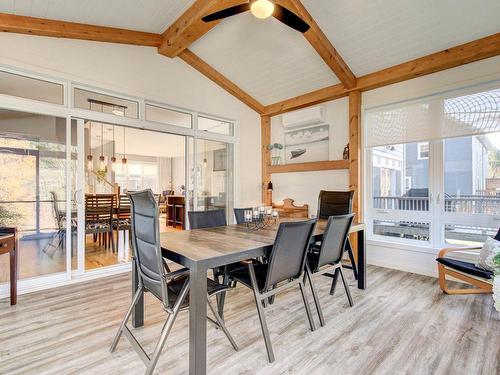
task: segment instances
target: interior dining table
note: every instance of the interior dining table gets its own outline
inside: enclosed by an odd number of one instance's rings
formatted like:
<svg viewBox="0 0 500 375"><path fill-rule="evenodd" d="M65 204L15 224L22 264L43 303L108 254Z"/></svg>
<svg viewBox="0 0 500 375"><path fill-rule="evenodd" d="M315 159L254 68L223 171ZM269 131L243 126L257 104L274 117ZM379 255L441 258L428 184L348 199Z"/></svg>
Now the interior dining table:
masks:
<svg viewBox="0 0 500 375"><path fill-rule="evenodd" d="M206 292L207 288L207 271L213 268L253 258L266 256L272 248L280 222L306 220L302 219L282 218L264 228L255 229L253 224L237 224L219 227L174 232L161 234L161 244L163 257L188 268L190 275L189 338L189 375L206 375L207 322L206 318L207 314ZM366 227L364 223L355 223L351 226L350 233L357 233L357 250L358 288L366 289L366 258L365 231ZM144 325L144 303L142 295L132 314L132 324L136 328ZM317 240L324 232L327 220L321 219L317 222L313 236L313 240ZM132 294L134 295L138 287L138 276L134 261L132 267Z"/></svg>

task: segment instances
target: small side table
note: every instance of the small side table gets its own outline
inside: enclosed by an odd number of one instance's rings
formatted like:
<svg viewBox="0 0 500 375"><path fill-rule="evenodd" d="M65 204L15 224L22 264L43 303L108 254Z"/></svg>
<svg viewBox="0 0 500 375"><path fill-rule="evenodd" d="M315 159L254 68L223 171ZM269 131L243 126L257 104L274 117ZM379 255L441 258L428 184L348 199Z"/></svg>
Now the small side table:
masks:
<svg viewBox="0 0 500 375"><path fill-rule="evenodd" d="M17 254L16 228L0 228L0 255L10 253L10 295L11 305L16 305L17 301L17 281L18 277Z"/></svg>

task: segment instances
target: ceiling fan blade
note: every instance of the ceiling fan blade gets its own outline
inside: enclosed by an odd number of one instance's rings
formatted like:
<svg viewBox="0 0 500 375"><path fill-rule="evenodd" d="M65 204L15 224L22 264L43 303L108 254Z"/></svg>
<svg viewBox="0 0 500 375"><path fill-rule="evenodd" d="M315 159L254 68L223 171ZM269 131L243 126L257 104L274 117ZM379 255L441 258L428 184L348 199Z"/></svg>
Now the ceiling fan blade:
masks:
<svg viewBox="0 0 500 375"><path fill-rule="evenodd" d="M250 10L250 6L249 3L245 3L247 4L243 4L227 8L213 13L206 16L202 17L203 22L209 22L222 19L225 18L239 14L244 12Z"/></svg>
<svg viewBox="0 0 500 375"><path fill-rule="evenodd" d="M275 10L273 16L280 21L290 27L302 33L304 33L309 30L310 26L298 16L292 12L276 3Z"/></svg>

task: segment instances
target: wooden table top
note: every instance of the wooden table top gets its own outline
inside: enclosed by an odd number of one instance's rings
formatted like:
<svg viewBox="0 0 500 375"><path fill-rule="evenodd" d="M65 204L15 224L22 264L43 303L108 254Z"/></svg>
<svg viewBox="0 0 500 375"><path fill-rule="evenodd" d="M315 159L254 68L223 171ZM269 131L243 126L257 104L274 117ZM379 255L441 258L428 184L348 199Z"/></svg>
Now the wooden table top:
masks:
<svg viewBox="0 0 500 375"><path fill-rule="evenodd" d="M288 219L283 218L273 225L263 229L255 230L247 228L246 224L233 225L161 234L161 245L165 257L189 267L196 263L202 263L209 267L221 266L230 262L252 258L258 256L264 255L273 245L280 222L291 221L301 221L306 219ZM323 235L327 220L319 219L314 232L314 236ZM365 223L353 224L349 232L353 233L365 229Z"/></svg>

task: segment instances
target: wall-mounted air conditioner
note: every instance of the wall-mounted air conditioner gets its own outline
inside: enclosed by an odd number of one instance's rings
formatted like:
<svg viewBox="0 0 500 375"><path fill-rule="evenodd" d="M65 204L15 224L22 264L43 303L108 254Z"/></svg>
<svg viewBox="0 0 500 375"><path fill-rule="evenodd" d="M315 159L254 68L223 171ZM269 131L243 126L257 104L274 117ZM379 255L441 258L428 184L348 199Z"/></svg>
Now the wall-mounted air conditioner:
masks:
<svg viewBox="0 0 500 375"><path fill-rule="evenodd" d="M282 114L282 126L287 129L296 128L318 124L325 122L326 108L323 106L316 106Z"/></svg>

